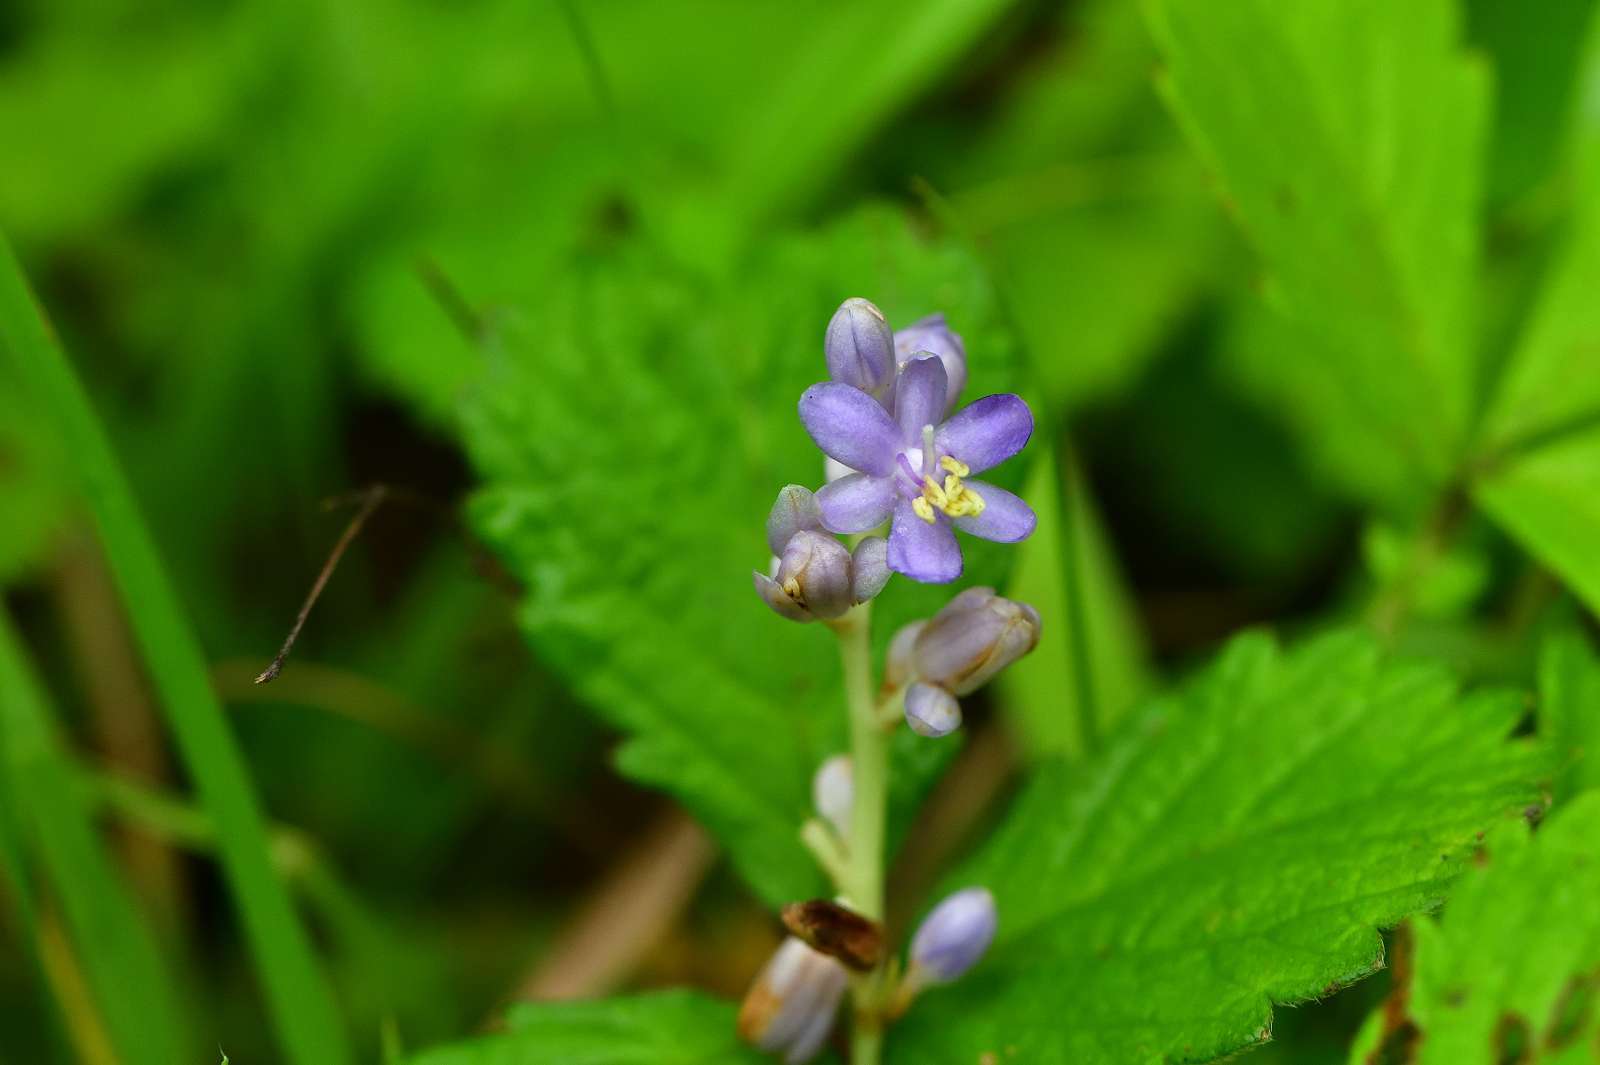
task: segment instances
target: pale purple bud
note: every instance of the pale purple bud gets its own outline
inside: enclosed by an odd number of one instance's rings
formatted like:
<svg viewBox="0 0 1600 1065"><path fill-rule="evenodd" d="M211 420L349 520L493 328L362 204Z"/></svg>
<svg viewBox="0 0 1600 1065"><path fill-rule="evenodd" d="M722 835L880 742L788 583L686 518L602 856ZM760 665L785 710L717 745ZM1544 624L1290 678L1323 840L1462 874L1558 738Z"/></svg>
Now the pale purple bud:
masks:
<svg viewBox="0 0 1600 1065"><path fill-rule="evenodd" d="M783 616L798 621L838 618L851 606L850 554L843 544L829 535L803 530L794 535L785 546L775 575L771 578L755 570L752 575L756 590L773 610Z"/></svg>
<svg viewBox="0 0 1600 1065"><path fill-rule="evenodd" d="M774 556L781 556L792 537L800 531L823 531L821 511L811 490L799 485L788 485L780 491L767 519L766 529L768 544Z"/></svg>
<svg viewBox="0 0 1600 1065"><path fill-rule="evenodd" d="M840 754L826 759L813 776L812 787L813 804L818 813L831 824L840 839L848 839L854 799L852 762L848 755Z"/></svg>
<svg viewBox="0 0 1600 1065"><path fill-rule="evenodd" d="M830 1031L847 982L847 971L838 961L815 950L796 937L786 938L748 991L739 1011L737 1029L740 1037L763 1051L784 1054L784 1062L794 1065L810 1060L818 1052Z"/></svg>
<svg viewBox="0 0 1600 1065"><path fill-rule="evenodd" d="M883 537L867 537L860 542L852 553L852 564L851 573L853 602L858 604L875 598L885 587L892 573L887 562L888 543Z"/></svg>
<svg viewBox="0 0 1600 1065"><path fill-rule="evenodd" d="M1034 607L998 596L989 588L970 588L959 594L933 617L918 636L913 650L914 668L918 678L937 684L959 696L972 692L1037 645L1041 621Z"/></svg>
<svg viewBox="0 0 1600 1065"><path fill-rule="evenodd" d="M927 622L925 619L909 623L898 630L892 638L887 650L884 674L884 687L892 691L906 686L915 678L913 652L916 641Z"/></svg>
<svg viewBox="0 0 1600 1065"><path fill-rule="evenodd" d="M946 373L947 395L944 409L946 413L954 406L965 386L968 374L964 345L960 336L949 329L941 312L922 319L894 333L895 358L898 367L902 367L918 354L926 352L937 356L943 364Z"/></svg>
<svg viewBox="0 0 1600 1065"><path fill-rule="evenodd" d="M919 682L911 685L905 696L905 718L910 728L920 735L933 738L944 737L961 726L962 716L958 701L951 693L938 686Z"/></svg>
<svg viewBox="0 0 1600 1065"><path fill-rule="evenodd" d="M867 299L851 298L844 301L830 320L825 336L825 355L830 378L880 397L894 381L896 369L893 334L882 312Z"/></svg>
<svg viewBox="0 0 1600 1065"><path fill-rule="evenodd" d="M953 981L970 969L985 953L996 933L997 917L993 895L984 887L971 887L952 894L939 903L924 920L913 937L909 955L908 980L919 985L941 984Z"/></svg>

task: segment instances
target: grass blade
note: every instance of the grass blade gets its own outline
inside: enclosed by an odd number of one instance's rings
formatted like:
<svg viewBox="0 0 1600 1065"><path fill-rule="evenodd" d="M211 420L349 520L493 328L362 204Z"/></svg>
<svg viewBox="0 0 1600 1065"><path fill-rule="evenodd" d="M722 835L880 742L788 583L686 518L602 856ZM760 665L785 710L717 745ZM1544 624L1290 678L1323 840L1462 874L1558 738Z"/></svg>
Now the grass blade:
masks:
<svg viewBox="0 0 1600 1065"><path fill-rule="evenodd" d="M203 807L215 823L223 868L246 934L286 1058L298 1065L343 1065L352 1059L329 986L315 959L310 943L270 862L262 817L240 753L208 679L204 654L181 609L105 433L79 381L37 307L8 243L0 236L0 351L10 355L33 398L52 418L73 461L135 635L181 755Z"/></svg>
<svg viewBox="0 0 1600 1065"><path fill-rule="evenodd" d="M16 808L14 850L32 852L59 899L75 955L81 964L119 1059L128 1065L165 1065L182 1059L183 1031L172 976L150 931L95 830L90 809L77 789L53 732L52 714L4 614L0 611L0 727L5 737L3 774L11 797L27 796L27 805ZM17 895L32 924L37 918L37 902L25 889ZM10 853L6 865L20 859L20 854Z"/></svg>

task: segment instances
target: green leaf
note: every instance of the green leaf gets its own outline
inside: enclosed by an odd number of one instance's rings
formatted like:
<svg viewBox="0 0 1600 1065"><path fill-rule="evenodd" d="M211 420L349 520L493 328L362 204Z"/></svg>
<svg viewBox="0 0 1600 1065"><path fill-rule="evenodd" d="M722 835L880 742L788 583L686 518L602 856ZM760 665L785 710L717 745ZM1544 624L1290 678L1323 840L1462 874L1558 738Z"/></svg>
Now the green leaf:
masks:
<svg viewBox="0 0 1600 1065"><path fill-rule="evenodd" d="M812 20L802 46L788 46L783 77L766 81L772 97L749 115L730 159L731 188L752 215L763 216L798 204L821 187L880 124L933 83L941 72L954 65L1014 4L1012 0L894 0L884 3L835 6Z"/></svg>
<svg viewBox="0 0 1600 1065"><path fill-rule="evenodd" d="M60 901L73 950L85 972L119 1059L134 1064L165 1065L183 1058L184 1030L172 973L121 876L98 837L91 810L74 785L69 764L54 735L50 709L4 613L0 612L0 746L6 760L0 767L0 795L27 799L15 812L18 850L29 841L39 869ZM36 903L24 882L18 905L31 926ZM7 872L21 861L8 845Z"/></svg>
<svg viewBox="0 0 1600 1065"><path fill-rule="evenodd" d="M1046 770L1024 791L994 837L952 880L993 889L1001 928L990 957L956 987L919 1005L893 1035L894 1061L976 1061L985 1052L1037 1063L1207 1061L1270 1038L1273 1004L1317 998L1383 967L1382 928L1437 904L1466 861L1477 833L1539 798L1538 779L1550 771L1548 751L1528 740L1506 741L1522 712L1522 699L1503 691L1462 695L1443 669L1388 660L1361 634L1334 634L1285 653L1259 634L1241 637L1180 693L1154 701L1089 765Z"/></svg>
<svg viewBox="0 0 1600 1065"><path fill-rule="evenodd" d="M836 648L826 627L785 622L766 609L751 588L750 571L767 563L763 520L784 483L820 484L821 458L796 419L796 399L806 386L824 377L820 338L829 316L844 296L868 294L896 324L942 309L968 343L972 397L1009 388L1016 355L993 292L969 252L952 242L921 239L895 211L867 211L818 234L778 236L722 274L691 269L639 238L580 258L552 279L542 299L502 315L504 326L487 344L488 371L465 411L467 445L487 484L472 507L476 526L528 588L521 618L539 653L587 702L629 736L616 758L623 773L674 793L719 836L740 871L770 903L815 896L825 885L795 835L810 812L809 777L824 758L843 749L844 716ZM879 647L899 624L935 611L951 591L901 580L873 604ZM1010 553L968 538L968 580L1001 584Z"/></svg>
<svg viewBox="0 0 1600 1065"><path fill-rule="evenodd" d="M302 1065L337 1065L350 1057L329 988L314 958L311 945L270 862L262 817L242 758L211 685L205 656L173 589L110 442L78 378L35 303L9 245L0 234L0 357L11 359L72 460L79 486L95 522L133 631L186 768L196 784L201 801L217 827L222 864L287 1058Z"/></svg>
<svg viewBox="0 0 1600 1065"><path fill-rule="evenodd" d="M1580 631L1569 630L1558 632L1549 637L1541 651L1538 670L1540 730L1565 759L1553 793L1558 801L1592 788L1600 788L1600 660Z"/></svg>
<svg viewBox="0 0 1600 1065"><path fill-rule="evenodd" d="M1455 6L1448 0L1396 4L1386 0L1308 0L1288 5L1262 1L1152 0L1147 7L1156 43L1168 62L1162 84L1170 105L1268 271L1268 299L1292 326L1293 348L1282 351L1284 388L1323 387L1339 399L1345 432L1376 434L1419 491L1439 484L1451 474L1464 444L1479 374L1469 311L1476 264L1479 176L1487 97L1484 78L1458 51Z"/></svg>
<svg viewBox="0 0 1600 1065"><path fill-rule="evenodd" d="M1440 920L1422 919L1414 924L1414 975L1409 989L1372 1018L1353 1049L1351 1063L1364 1062L1387 1044L1410 1053L1385 1059L1427 1065L1491 1065L1593 1061L1600 1030L1600 908L1600 793L1588 793L1561 808L1534 834L1522 825L1509 825L1489 837L1475 869L1458 884Z"/></svg>
<svg viewBox="0 0 1600 1065"><path fill-rule="evenodd" d="M1046 619L1036 651L1007 669L997 681L1003 704L1015 717L1026 756L1082 756L1128 712L1147 680L1144 646L1131 598L1121 579L1086 483L1075 463L1069 464L1065 477L1058 475L1056 455L1045 453L1035 461L1024 493L1040 518L1035 534L1019 548L1017 566L1006 594L1036 606Z"/></svg>
<svg viewBox="0 0 1600 1065"><path fill-rule="evenodd" d="M411 1065L543 1065L554 1062L571 1065L762 1065L772 1060L741 1045L735 1033L735 1006L690 990L673 990L587 1002L518 1005L507 1016L509 1033L426 1051L411 1059Z"/></svg>
<svg viewBox="0 0 1600 1065"><path fill-rule="evenodd" d="M1545 0L1534 9L1494 0L1468 0L1464 5L1470 40L1487 52L1494 67L1496 95L1488 187L1492 200L1502 202L1530 189L1556 169L1572 124L1573 107L1584 68L1583 59L1595 7L1595 0Z"/></svg>
<svg viewBox="0 0 1600 1065"><path fill-rule="evenodd" d="M1600 210L1591 191L1588 205L1575 222L1558 263L1553 267L1526 332L1505 369L1482 426L1480 474L1473 489L1476 502L1532 554L1562 577L1592 610L1600 610L1600 558L1592 549L1600 530L1600 336L1600 318L1593 313L1593 293L1600 276Z"/></svg>

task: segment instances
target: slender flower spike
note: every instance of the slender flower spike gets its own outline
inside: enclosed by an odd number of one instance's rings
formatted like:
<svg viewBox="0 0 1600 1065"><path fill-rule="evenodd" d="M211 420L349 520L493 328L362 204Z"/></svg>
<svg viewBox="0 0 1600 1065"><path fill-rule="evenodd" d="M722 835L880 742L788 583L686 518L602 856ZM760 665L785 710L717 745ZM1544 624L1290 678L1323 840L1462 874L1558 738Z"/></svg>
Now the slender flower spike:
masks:
<svg viewBox="0 0 1600 1065"><path fill-rule="evenodd" d="M913 937L906 980L915 985L923 986L953 982L971 968L987 950L996 932L997 918L995 903L991 893L983 887L972 887L957 892L942 900L924 920Z"/></svg>
<svg viewBox="0 0 1600 1065"><path fill-rule="evenodd" d="M858 472L826 485L816 495L825 527L836 533L860 533L892 519L887 555L888 568L924 583L946 583L961 576L963 560L951 526L982 538L1002 542L1019 542L1031 534L1037 521L1031 509L1017 496L996 486L968 478L1017 455L1031 435L1034 420L1026 404L1014 394L984 396L947 420L941 420L948 391L947 373L938 357L911 359L896 382L893 415L862 390L834 380L812 386L800 397L799 413L806 430L824 453Z"/></svg>
<svg viewBox="0 0 1600 1065"><path fill-rule="evenodd" d="M847 980L847 971L839 962L815 950L796 937L789 937L783 942L748 991L739 1011L737 1027L740 1037L765 1052L782 1052L787 1065L798 1065L813 1058L829 1035Z"/></svg>
<svg viewBox="0 0 1600 1065"><path fill-rule="evenodd" d="M813 776L812 786L813 802L816 810L833 828L841 840L848 840L854 797L852 761L849 756L841 754L826 759Z"/></svg>
<svg viewBox="0 0 1600 1065"><path fill-rule="evenodd" d="M825 338L825 357L831 379L883 398L894 383L896 367L894 335L883 313L870 301L859 297L846 300L834 314L828 325Z"/></svg>
<svg viewBox="0 0 1600 1065"><path fill-rule="evenodd" d="M953 408L967 381L967 366L964 345L960 336L949 329L942 312L922 319L894 333L894 342L897 366L902 367L914 357L926 353L937 356L946 370L947 385L946 400L941 416Z"/></svg>
<svg viewBox="0 0 1600 1065"><path fill-rule="evenodd" d="M977 689L1010 664L1030 652L1038 643L1041 621L1038 613L1032 606L1000 597L991 588L975 587L964 590L943 607L918 633L912 648L913 671L920 680L940 686L954 695L965 695Z"/></svg>
<svg viewBox="0 0 1600 1065"><path fill-rule="evenodd" d="M791 620L800 621L837 618L845 613L852 603L850 554L843 544L827 534L803 530L794 534L785 545L775 574L770 577L757 571L752 572L755 589L774 611Z"/></svg>
<svg viewBox="0 0 1600 1065"><path fill-rule="evenodd" d="M936 685L918 682L910 686L905 695L905 716L908 726L919 735L932 738L943 737L955 731L962 724L962 714L957 700L950 692Z"/></svg>

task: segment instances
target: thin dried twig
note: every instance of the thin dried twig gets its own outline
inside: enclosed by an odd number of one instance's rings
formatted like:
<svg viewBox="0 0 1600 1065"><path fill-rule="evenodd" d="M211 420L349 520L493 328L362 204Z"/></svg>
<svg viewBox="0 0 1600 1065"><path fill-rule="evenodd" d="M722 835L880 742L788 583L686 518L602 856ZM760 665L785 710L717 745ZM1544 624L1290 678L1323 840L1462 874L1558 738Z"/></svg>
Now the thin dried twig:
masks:
<svg viewBox="0 0 1600 1065"><path fill-rule="evenodd" d="M278 676L302 629L311 610L320 596L342 556L371 516L388 495L388 487L380 484L365 489L354 497L361 500L361 504L332 550L301 608L291 629L277 654L267 668L254 678L255 685L266 684Z"/></svg>

